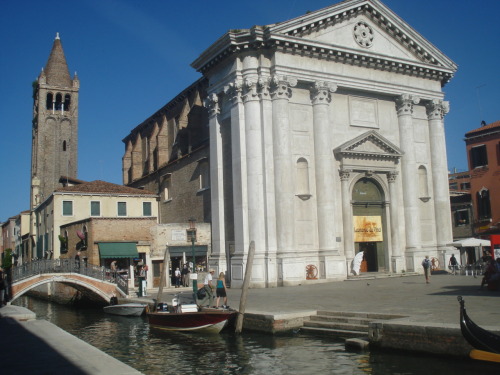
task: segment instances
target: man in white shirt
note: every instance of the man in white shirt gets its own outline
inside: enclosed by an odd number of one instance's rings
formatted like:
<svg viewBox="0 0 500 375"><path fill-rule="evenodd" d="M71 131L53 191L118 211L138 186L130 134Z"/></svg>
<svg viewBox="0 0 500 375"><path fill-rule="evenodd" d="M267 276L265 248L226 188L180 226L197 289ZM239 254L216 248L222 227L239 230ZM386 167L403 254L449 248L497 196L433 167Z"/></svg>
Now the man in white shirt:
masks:
<svg viewBox="0 0 500 375"><path fill-rule="evenodd" d="M205 277L204 284L204 288L206 292L208 300L209 305L207 306L213 305L213 300L214 298L212 281L213 279L214 269L210 269L209 272Z"/></svg>

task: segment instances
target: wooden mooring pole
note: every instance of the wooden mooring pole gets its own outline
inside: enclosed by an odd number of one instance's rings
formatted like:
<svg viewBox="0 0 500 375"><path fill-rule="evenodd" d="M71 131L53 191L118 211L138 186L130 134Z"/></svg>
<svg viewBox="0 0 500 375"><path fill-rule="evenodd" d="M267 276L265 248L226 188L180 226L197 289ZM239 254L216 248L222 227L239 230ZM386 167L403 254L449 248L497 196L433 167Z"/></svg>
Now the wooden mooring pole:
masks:
<svg viewBox="0 0 500 375"><path fill-rule="evenodd" d="M239 312L236 323L235 333L242 333L244 314L246 306L247 293L249 286L251 277L253 262L255 249L255 245L254 241L251 241L250 244L247 259L246 269L245 274L240 301Z"/></svg>

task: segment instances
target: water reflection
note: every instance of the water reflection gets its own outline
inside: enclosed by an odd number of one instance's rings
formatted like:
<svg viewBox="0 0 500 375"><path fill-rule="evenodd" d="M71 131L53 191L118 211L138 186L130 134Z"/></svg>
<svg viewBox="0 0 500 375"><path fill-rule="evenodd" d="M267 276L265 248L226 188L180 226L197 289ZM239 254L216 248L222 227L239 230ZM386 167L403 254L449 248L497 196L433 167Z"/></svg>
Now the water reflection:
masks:
<svg viewBox="0 0 500 375"><path fill-rule="evenodd" d="M226 333L213 335L169 332L150 328L145 317L123 317L105 314L99 309L76 309L46 302L23 296L17 303L24 306L35 312L38 318L47 319L56 325L145 374L218 374L286 375L319 374L424 375L449 373L474 374L485 371L493 373L494 366L470 360L456 360L428 357L408 356L408 354L367 352L363 353L346 352L342 341L296 334L274 336L248 333L237 335Z"/></svg>

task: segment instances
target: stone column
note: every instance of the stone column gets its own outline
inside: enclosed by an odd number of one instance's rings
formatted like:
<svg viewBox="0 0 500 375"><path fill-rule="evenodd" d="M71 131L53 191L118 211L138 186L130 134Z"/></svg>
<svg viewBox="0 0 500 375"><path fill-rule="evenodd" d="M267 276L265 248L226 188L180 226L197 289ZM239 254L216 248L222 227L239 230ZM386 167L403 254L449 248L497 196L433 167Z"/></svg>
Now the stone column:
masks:
<svg viewBox="0 0 500 375"><path fill-rule="evenodd" d="M332 173L334 166L331 137L332 131L332 125L329 119L328 113L329 105L331 101L331 94L336 91L337 86L331 83L322 81L317 81L311 91L311 96L313 108L313 117L314 139L316 191L317 206L318 218L317 216L318 229L319 247L320 251L328 250L332 250L336 244L335 240L334 229L335 214L334 205L334 194L331 192L335 191L334 180Z"/></svg>
<svg viewBox="0 0 500 375"><path fill-rule="evenodd" d="M398 173L397 171L392 171L387 174L388 183L389 187L390 203L391 238L392 252L392 272L400 272L404 264L402 257L401 245L400 241L399 222L399 217L398 213L399 205L398 196L395 182L397 177Z"/></svg>
<svg viewBox="0 0 500 375"><path fill-rule="evenodd" d="M421 237L419 208L418 203L418 177L415 157L415 153L412 118L413 105L419 103L419 98L408 94L404 94L396 99L396 105L399 127L399 134L400 146L404 154L401 160L402 179L403 185L404 209L406 244L407 249L417 250L420 247Z"/></svg>
<svg viewBox="0 0 500 375"><path fill-rule="evenodd" d="M289 112L288 103L292 93L291 87L295 86L297 82L294 78L282 76L274 76L271 82L271 94L273 109L273 142L275 177L276 212L277 234L277 242L278 252L289 251L293 250L295 245L294 232L295 217L294 214L294 197L293 164L291 146L292 138L292 133L290 129Z"/></svg>
<svg viewBox="0 0 500 375"><path fill-rule="evenodd" d="M349 186L351 170L347 169L341 169L339 172L341 182L342 208L342 212L344 252L346 258L347 266L346 268L349 275L351 268L351 263L354 257L354 235L353 218L351 193Z"/></svg>
<svg viewBox="0 0 500 375"><path fill-rule="evenodd" d="M450 212L450 203L448 177L447 159L445 138L444 123L443 119L445 114L449 111L449 102L435 99L427 103L426 106L429 124L430 148L431 156L434 200L434 204L436 219L436 237L438 247L444 247L453 240L452 227Z"/></svg>
<svg viewBox="0 0 500 375"><path fill-rule="evenodd" d="M215 93L211 93L205 101L205 106L209 112L210 159L210 177L211 209L212 253L225 258L225 231L224 208L223 170L223 159L222 141L220 125L218 118L219 113L220 115L219 98Z"/></svg>

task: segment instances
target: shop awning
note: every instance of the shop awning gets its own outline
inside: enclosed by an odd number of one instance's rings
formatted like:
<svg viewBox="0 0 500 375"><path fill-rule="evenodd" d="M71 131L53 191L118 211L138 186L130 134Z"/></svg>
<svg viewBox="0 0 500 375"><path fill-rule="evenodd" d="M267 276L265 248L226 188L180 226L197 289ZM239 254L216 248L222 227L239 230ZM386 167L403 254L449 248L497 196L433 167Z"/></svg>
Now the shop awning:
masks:
<svg viewBox="0 0 500 375"><path fill-rule="evenodd" d="M137 247L135 242L108 242L104 243L102 242L98 244L101 259L102 258L134 258L138 257Z"/></svg>
<svg viewBox="0 0 500 375"><path fill-rule="evenodd" d="M168 246L170 256L182 256L184 252L185 254L186 252L186 257L188 258L193 255L192 254L192 246ZM196 245L194 246L195 250L195 256L206 256L207 254L208 249L207 245Z"/></svg>

